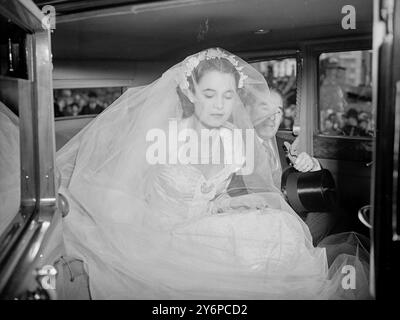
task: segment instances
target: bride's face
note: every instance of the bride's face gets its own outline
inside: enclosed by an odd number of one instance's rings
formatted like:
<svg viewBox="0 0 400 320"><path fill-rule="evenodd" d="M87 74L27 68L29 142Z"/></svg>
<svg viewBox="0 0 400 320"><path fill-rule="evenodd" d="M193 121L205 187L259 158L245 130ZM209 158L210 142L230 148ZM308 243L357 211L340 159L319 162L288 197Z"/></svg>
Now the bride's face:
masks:
<svg viewBox="0 0 400 320"><path fill-rule="evenodd" d="M209 71L202 76L196 86L195 92L193 94L192 98L195 108L194 112L196 117L204 126L213 128L220 127L228 120L232 113L236 94L236 84L234 76L228 73L224 73L217 71Z"/></svg>

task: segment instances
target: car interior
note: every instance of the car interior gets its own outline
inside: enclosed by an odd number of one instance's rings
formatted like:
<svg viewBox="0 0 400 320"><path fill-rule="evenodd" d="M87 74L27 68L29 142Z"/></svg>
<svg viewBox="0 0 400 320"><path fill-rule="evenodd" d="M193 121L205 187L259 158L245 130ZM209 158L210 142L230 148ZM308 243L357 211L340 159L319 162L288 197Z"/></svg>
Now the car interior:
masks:
<svg viewBox="0 0 400 320"><path fill-rule="evenodd" d="M334 208L330 208L331 214L337 216L337 222L332 228L331 233L350 231L359 233L370 239L374 237L370 215L374 186L375 151L377 116L374 102L379 93L373 83L374 63L374 2L364 0L338 1L258 0L168 0L164 1L110 0L87 1L83 0L24 0L0 4L0 39L0 99L20 120L21 150L27 150L21 160L21 192L25 207L19 214L9 212L4 220L15 228L0 229L4 241L3 251L0 255L3 270L13 270L20 265L19 274L24 274L33 267L26 260L43 266L45 260L57 268L57 293L34 289L38 286L33 279L27 288L26 276L14 276L9 272L0 283L6 297L24 292L26 298L91 299L88 278L82 261L66 255L63 247L59 219L68 219L68 204L57 193L57 174L52 166L57 152L125 91L147 85L161 76L163 72L189 55L210 47L220 47L241 57L264 75L270 87L279 91L283 98L283 120L276 135L283 168L289 170L290 166L285 158L284 143L299 139L299 148L316 158L333 179L327 182L335 196ZM55 206L62 214L61 218L51 218L49 233L43 227L28 239L45 235L46 247L41 253L43 258L26 257L23 264L20 254L10 260L11 251L18 250L19 240L4 240L8 238L19 239L24 236L25 221L42 203L31 201L38 192L40 198L56 198ZM343 21L349 12L342 9L349 5L356 9L356 28L344 28ZM49 13L54 23L49 33L41 32L40 19ZM39 169L39 174L32 180L22 178ZM41 217L45 220L52 214L41 208ZM41 177L41 173L54 180L50 186ZM5 206L6 210L17 210L16 203ZM50 55L50 62L40 57ZM32 99L36 107L30 108ZM46 87L52 90L41 91Z"/></svg>

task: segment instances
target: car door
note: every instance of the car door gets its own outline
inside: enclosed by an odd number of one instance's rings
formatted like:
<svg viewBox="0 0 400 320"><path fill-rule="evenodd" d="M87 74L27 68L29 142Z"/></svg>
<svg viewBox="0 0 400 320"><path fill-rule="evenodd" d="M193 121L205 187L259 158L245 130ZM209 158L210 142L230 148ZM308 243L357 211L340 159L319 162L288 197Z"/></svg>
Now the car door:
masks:
<svg viewBox="0 0 400 320"><path fill-rule="evenodd" d="M400 287L400 248L399 201L400 197L399 172L400 123L400 1L378 1L374 1L374 20L375 90L377 115L376 119L377 131L373 172L373 194L371 198L372 202L372 228L371 233L372 239L371 282L373 295L378 299L387 299L394 298L393 293Z"/></svg>

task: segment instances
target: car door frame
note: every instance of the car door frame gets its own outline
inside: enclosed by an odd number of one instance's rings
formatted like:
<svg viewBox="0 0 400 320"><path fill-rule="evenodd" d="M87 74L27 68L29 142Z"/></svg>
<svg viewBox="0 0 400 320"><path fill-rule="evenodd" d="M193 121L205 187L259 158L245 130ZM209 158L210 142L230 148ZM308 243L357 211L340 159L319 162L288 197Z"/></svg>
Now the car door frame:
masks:
<svg viewBox="0 0 400 320"><path fill-rule="evenodd" d="M48 25L43 23L45 16L31 0L6 1L0 5L0 14L21 28L26 31L26 46L28 79L5 79L15 84L19 116L20 132L21 192L21 204L18 214L0 238L1 249L0 260L0 298L5 299L45 299L54 297L55 289L50 288L44 289L42 280L47 278L48 267L52 260L50 254L57 246L61 246L60 220L61 216L57 206L58 200L55 181L55 152L52 75L51 32ZM43 274L43 267L47 268Z"/></svg>
<svg viewBox="0 0 400 320"><path fill-rule="evenodd" d="M372 244L371 255L372 259L370 277L372 286L370 291L374 297L381 300L394 298L393 294L400 287L400 208L399 203L400 199L399 162L400 138L400 1L386 1L374 0L374 7L374 91L374 105L377 110L376 124L377 128L377 133L374 156L373 171L373 191L371 199L372 204L370 216L372 226L371 231Z"/></svg>

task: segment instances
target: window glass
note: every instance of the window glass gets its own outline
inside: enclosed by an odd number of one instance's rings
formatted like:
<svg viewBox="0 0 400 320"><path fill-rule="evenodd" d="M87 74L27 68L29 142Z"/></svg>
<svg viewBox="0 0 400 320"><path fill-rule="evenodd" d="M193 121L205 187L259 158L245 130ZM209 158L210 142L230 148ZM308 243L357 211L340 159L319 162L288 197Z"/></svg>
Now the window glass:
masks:
<svg viewBox="0 0 400 320"><path fill-rule="evenodd" d="M21 190L20 189L20 154L19 131L19 119L0 99L0 183L0 201L1 205L0 212L0 236L8 226L19 210Z"/></svg>
<svg viewBox="0 0 400 320"><path fill-rule="evenodd" d="M68 89L58 89L54 90L54 111L55 117L72 116L95 114L99 114L121 95L123 92L123 87L110 87L108 88L90 88Z"/></svg>
<svg viewBox="0 0 400 320"><path fill-rule="evenodd" d="M284 59L275 59L252 63L250 64L257 70L263 74L272 92L275 91L281 95L283 102L283 110L284 112L279 130L292 130L293 127L296 109L297 83L297 63L296 58L286 58Z"/></svg>
<svg viewBox="0 0 400 320"><path fill-rule="evenodd" d="M372 137L374 132L374 124L372 112L372 88L371 84L372 72L372 52L368 50L363 50L359 51L355 51L324 53L319 56L319 125L320 133L325 135L344 136Z"/></svg>

